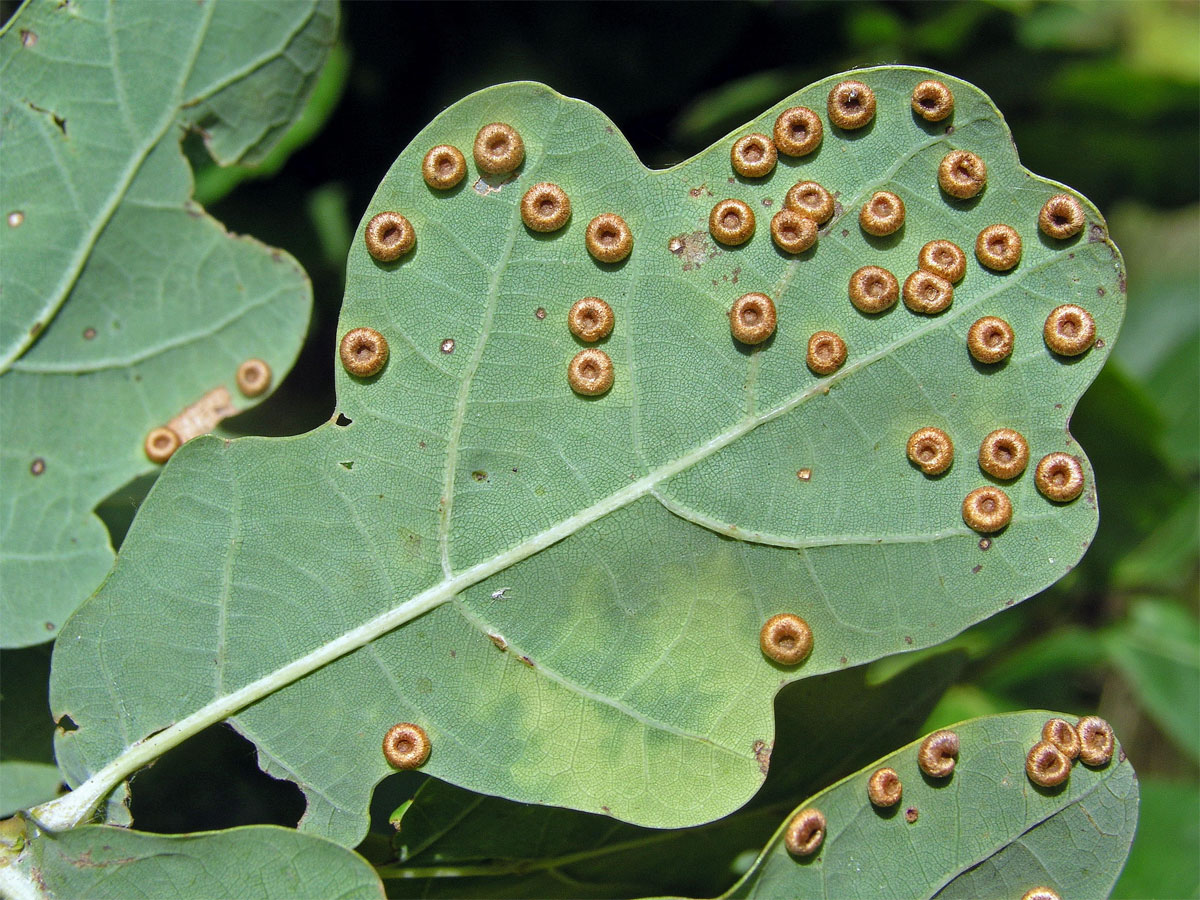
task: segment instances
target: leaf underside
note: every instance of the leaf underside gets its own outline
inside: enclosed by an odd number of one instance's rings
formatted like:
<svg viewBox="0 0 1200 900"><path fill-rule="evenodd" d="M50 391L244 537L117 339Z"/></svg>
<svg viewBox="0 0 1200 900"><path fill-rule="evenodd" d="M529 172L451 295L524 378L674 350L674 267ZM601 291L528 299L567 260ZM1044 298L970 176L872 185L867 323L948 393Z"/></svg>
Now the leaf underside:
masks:
<svg viewBox="0 0 1200 900"><path fill-rule="evenodd" d="M0 229L3 311L0 315L0 479L3 497L0 614L3 646L25 646L54 638L62 621L92 592L112 565L113 553L105 527L92 511L104 498L135 477L158 469L142 448L149 429L171 423L185 439L213 425L173 422L192 404L202 403L220 419L260 402L239 392L234 374L244 359L264 359L278 384L296 357L306 332L312 289L295 260L254 240L232 236L191 201L191 174L179 147L184 127L201 128L219 161L255 161L299 114L336 30L336 7L328 2L171 4L148 17L144 8L84 0L61 3L39 0L20 9L0 37L0 110L5 225Z"/></svg>
<svg viewBox="0 0 1200 900"><path fill-rule="evenodd" d="M1066 428L1072 406L1103 363L1123 315L1123 267L1099 213L1084 200L1084 235L1061 243L1039 235L1038 209L1062 188L1023 171L999 113L976 87L926 70L889 66L855 72L879 97L875 123L855 134L827 125L822 149L756 180L734 178L728 157L732 136L769 130L781 110L799 103L820 111L839 75L803 89L697 157L664 172L646 171L614 126L592 107L527 82L490 88L449 107L400 155L365 214L350 256L340 331L367 325L387 336L392 355L381 375L361 381L338 369L339 420L296 439L197 440L183 449L145 503L106 585L73 619L56 648L51 706L80 726L57 741L58 761L77 784L142 738L190 715L219 709L230 692L253 684L255 703L232 720L257 746L266 772L298 782L309 801L302 827L351 846L363 836L371 787L390 771L378 747L393 722L419 722L433 740L427 773L482 793L597 812L656 828L710 821L743 804L764 779L755 748L772 742L771 698L782 684L938 642L1055 582L1077 562L1095 531L1098 512L1090 469ZM1031 471L1003 487L1015 507L1012 525L986 542L964 525L959 510L968 491L991 482L974 463L982 436L1004 425L1027 437L1033 459L1063 449L1083 459L1088 488L1077 502L1057 506L1036 492ZM922 317L899 305L878 317L859 314L847 300L849 274L864 264L883 265L904 281L925 242L948 237L968 252L968 270L947 312ZM473 166L458 189L435 193L421 181L420 160L433 144L454 143L468 155L478 128L499 120L522 134L527 158L514 177L482 178ZM567 309L588 294L609 301L617 326L603 345L617 372L609 393L585 400L568 389L565 366L581 346L565 327ZM773 246L766 223L794 182L808 178L838 193L838 210L813 249L794 259ZM1040 338L1048 311L1074 301L1093 313L1101 342L1070 362L1050 354ZM779 611L803 615L816 636L811 658L792 669L767 661L757 643L762 622ZM748 290L773 296L780 321L772 341L752 349L732 341L726 311ZM366 221L382 210L398 210L414 223L417 247L396 264L374 263L361 240ZM523 191L541 180L558 183L572 199L572 221L553 235L528 232L518 214ZM977 201L952 201L937 189L937 163L955 147L985 158L989 184ZM596 264L583 247L586 223L604 211L623 215L635 235L632 256L619 265ZM965 331L983 314L1004 316L1017 332L1014 357L994 368L972 364ZM1021 265L1005 275L983 269L970 254L979 229L999 221L1015 226L1025 241ZM707 235L708 210L723 197L741 198L760 214L757 235L741 248L722 248ZM908 435L927 424L947 430L959 453L946 475L928 479L905 458ZM908 207L907 225L891 238L866 238L856 222L858 207L878 188L897 192ZM953 119L932 126L911 114L908 96L923 78L940 77L957 97ZM837 374L820 379L803 364L808 335L826 328L845 337L850 358Z"/></svg>
<svg viewBox="0 0 1200 900"><path fill-rule="evenodd" d="M54 896L120 900L131 896L239 900L380 900L385 895L373 869L362 858L340 846L285 828L261 825L216 832L176 836L159 835L106 826L85 826L33 842L32 866L36 881Z"/></svg>
<svg viewBox="0 0 1200 900"><path fill-rule="evenodd" d="M1034 785L1024 774L1025 754L1041 737L1041 726L1051 714L1031 711L972 720L953 727L960 739L960 755L951 778L930 779L918 770L916 742L813 797L803 805L823 812L828 829L820 851L806 860L791 856L782 842L786 821L745 878L724 896L733 898L886 897L966 898L1020 896L1037 887L1049 887L1065 900L1108 896L1120 873L1134 836L1138 815L1138 782L1119 745L1111 762L1096 769L1075 761L1066 784L1048 790ZM900 804L887 810L876 809L867 798L867 782L873 772L884 766L895 769L904 788Z"/></svg>

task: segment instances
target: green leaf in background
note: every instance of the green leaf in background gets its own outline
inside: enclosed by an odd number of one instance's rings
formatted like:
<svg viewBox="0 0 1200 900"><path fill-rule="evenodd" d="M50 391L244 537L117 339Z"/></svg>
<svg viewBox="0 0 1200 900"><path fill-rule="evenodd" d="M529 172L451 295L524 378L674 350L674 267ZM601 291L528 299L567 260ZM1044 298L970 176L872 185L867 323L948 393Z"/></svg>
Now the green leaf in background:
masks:
<svg viewBox="0 0 1200 900"><path fill-rule="evenodd" d="M106 496L154 467L142 447L149 429L169 424L185 440L255 403L235 386L235 370L247 358L266 360L277 385L296 358L306 330L312 290L295 260L256 241L231 235L190 200L191 178L179 146L183 126L199 128L218 162L255 161L269 151L299 113L336 32L336 8L330 1L174 4L154 8L87 0L63 4L42 0L25 5L0 33L0 122L3 128L0 249L4 262L0 324L0 427L5 437L0 463L3 501L0 613L4 646L23 646L54 638L63 619L96 587L113 562L108 535L93 510Z"/></svg>
<svg viewBox="0 0 1200 900"><path fill-rule="evenodd" d="M878 115L858 133L828 126L819 153L782 161L768 178L736 179L729 166L732 138L771 128L781 110L799 103L822 111L839 75L801 90L695 158L668 171L648 172L613 125L593 108L532 83L505 84L467 97L438 116L399 157L365 213L350 255L340 331L370 325L390 340L391 360L375 379L338 374L337 420L295 439L198 440L186 446L156 485L125 540L121 562L56 645L51 708L79 725L58 739L57 757L76 793L38 811L52 826L75 822L137 768L202 727L227 718L256 745L265 771L300 784L309 805L300 827L353 846L364 834L371 788L390 772L379 745L390 724L412 720L428 730L434 750L423 771L460 786L521 801L568 806L652 827L678 827L715 819L742 805L764 781L760 750L774 739L770 699L783 684L937 643L1053 583L1078 562L1097 525L1094 477L1079 501L1059 506L1040 496L1030 472L1004 486L1016 510L1010 527L984 540L962 522L963 497L990 482L975 463L982 437L1002 425L1024 433L1034 461L1055 450L1084 456L1066 429L1073 404L1104 363L1124 312L1123 269L1100 214L1084 200L1085 230L1064 243L1039 234L1038 210L1063 188L1023 170L998 110L973 85L926 70L888 66L854 73L877 93ZM1021 264L1003 275L970 261L950 309L931 317L897 305L877 317L860 313L848 300L849 276L863 264L883 265L904 280L926 241L945 237L971 252L983 227L1010 223L1024 237ZM513 177L482 177L475 169L455 190L434 193L421 178L421 159L437 143L469 149L483 124L507 121L524 137L525 162ZM588 294L609 299L618 324L606 343L617 377L606 396L582 399L568 388L566 366L580 348L565 325L568 308ZM801 179L827 184L839 204L813 250L793 259L771 243L767 220ZM800 667L779 667L760 653L759 630L772 614L803 614L816 636L812 656ZM1041 335L1048 312L1075 301L1095 316L1100 342L1069 362L1048 352ZM416 250L397 264L376 264L361 241L365 222L382 210L401 210L416 227ZM780 310L774 338L752 350L731 339L728 309L745 291L768 291ZM527 188L549 179L572 198L571 223L550 235L522 226L519 203ZM989 168L987 190L965 203L938 190L938 163L958 147L980 153ZM1017 334L1013 358L991 370L972 362L965 334L981 315L1004 315ZM623 215L634 235L633 255L618 265L597 264L584 249L587 222L605 211ZM959 451L944 477L926 478L904 455L909 435L927 424L947 429ZM708 236L709 211L726 196L744 200L759 216L758 234L739 248L723 248ZM897 192L909 209L903 230L879 239L860 230L857 211L880 188ZM930 125L910 110L913 87L929 76L944 79L957 97L953 120ZM804 365L808 337L826 328L844 335L850 358L833 376L817 377Z"/></svg>
<svg viewBox="0 0 1200 900"><path fill-rule="evenodd" d="M380 867L392 897L631 897L653 892L701 895L731 885L776 828L781 815L802 798L911 738L939 695L961 670L963 655L950 652L931 657L878 684L869 683L867 666L789 684L776 698L777 737L774 747L764 746L759 752L771 768L761 790L748 805L721 820L696 828L665 831L643 828L572 810L530 805L474 794L435 779L429 779L403 808L394 842L398 858Z"/></svg>
<svg viewBox="0 0 1200 900"><path fill-rule="evenodd" d="M52 896L93 900L124 900L132 896L180 900L383 900L382 886L370 865L353 852L322 839L277 826L252 826L224 831L172 836L145 833L109 826L84 826L54 835L45 835L31 842L31 856L22 862L31 868L32 879ZM0 888L12 885L13 874L0 870Z"/></svg>
<svg viewBox="0 0 1200 900"><path fill-rule="evenodd" d="M724 896L735 898L845 898L889 896L916 898L1018 897L1036 886L1051 887L1065 900L1106 897L1119 875L1134 836L1138 815L1138 782L1119 747L1107 767L1094 769L1077 762L1064 786L1042 790L1031 783L1024 772L1026 753L1041 737L1041 726L1053 713L1023 712L972 720L953 726L960 739L960 752L953 774L946 780L926 778L917 767L917 743L884 758L803 803L825 815L827 831L819 852L804 860L792 856L782 843L786 820L749 873ZM881 766L895 769L904 788L898 806L880 811L867 800L867 780Z"/></svg>
<svg viewBox="0 0 1200 900"><path fill-rule="evenodd" d="M1200 844L1200 795L1194 783L1153 777L1139 777L1139 819L1137 835L1124 870L1111 895L1114 900L1145 900L1149 898L1200 898L1200 856L1195 851Z"/></svg>
<svg viewBox="0 0 1200 900"><path fill-rule="evenodd" d="M1172 602L1145 598L1132 604L1128 620L1102 634L1103 645L1111 658L1135 690L1143 707L1184 752L1200 763L1200 624L1193 613Z"/></svg>
<svg viewBox="0 0 1200 900"><path fill-rule="evenodd" d="M0 654L0 818L54 797L63 780L54 761L52 739L53 725L48 708L47 695L50 666L49 647L40 646L19 650L7 650Z"/></svg>

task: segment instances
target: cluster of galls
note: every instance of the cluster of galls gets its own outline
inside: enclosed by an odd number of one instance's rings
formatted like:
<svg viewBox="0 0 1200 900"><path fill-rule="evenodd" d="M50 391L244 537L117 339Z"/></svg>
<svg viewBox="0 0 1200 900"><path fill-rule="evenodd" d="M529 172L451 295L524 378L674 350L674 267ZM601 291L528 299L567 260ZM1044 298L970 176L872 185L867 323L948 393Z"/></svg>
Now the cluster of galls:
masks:
<svg viewBox="0 0 1200 900"><path fill-rule="evenodd" d="M474 162L483 175L504 175L517 169L525 160L525 146L520 134L507 123L491 123L478 130L473 149ZM543 181L526 190L519 205L523 224L532 232L547 234L563 229L572 216L570 196L558 185ZM378 263L392 263L412 251L416 243L416 231L408 218L397 212L385 211L373 216L365 228L365 242L369 253ZM631 229L622 217L609 211L592 218L585 231L585 247L598 263L617 264L631 255L634 241ZM387 341L378 331L360 326L344 334L339 352L345 369L359 378L369 378L379 373L387 362ZM609 355L597 348L585 348L568 363L568 382L573 391L586 397L605 394L613 385L614 369ZM432 147L423 158L422 175L429 188L445 192L456 187L467 173L465 156L454 146L445 144ZM579 340L590 343L609 336L615 319L611 307L599 298L587 297L574 304L568 316L568 327Z"/></svg>

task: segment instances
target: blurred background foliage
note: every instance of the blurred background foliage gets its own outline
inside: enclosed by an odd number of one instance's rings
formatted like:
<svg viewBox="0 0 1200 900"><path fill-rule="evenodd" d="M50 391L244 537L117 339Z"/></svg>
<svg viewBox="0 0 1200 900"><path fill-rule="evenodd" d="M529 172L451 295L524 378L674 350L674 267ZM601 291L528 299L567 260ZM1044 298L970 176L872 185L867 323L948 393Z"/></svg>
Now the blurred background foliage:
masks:
<svg viewBox="0 0 1200 900"><path fill-rule="evenodd" d="M1110 362L1075 412L1072 429L1096 467L1102 513L1100 531L1080 566L1058 585L950 642L966 661L923 727L929 729L975 715L1030 707L1100 713L1113 723L1142 780L1139 836L1115 897L1200 897L1200 628L1198 624L1200 495L1200 4L1196 0L864 2L345 4L342 36L304 118L262 167L221 170L212 165L197 134L184 140L196 171L197 199L232 231L250 234L294 253L312 277L316 302L309 340L298 365L270 401L229 424L234 433L290 434L310 430L333 412L333 357L345 259L357 221L393 159L433 115L469 92L503 81L533 79L592 103L612 118L651 168L677 164L811 80L856 66L891 62L932 66L973 82L989 94L1007 118L1025 166L1084 193L1105 212L1128 269L1128 317ZM140 828L183 832L253 822L295 823L303 807L297 790L257 773L252 748L226 728L217 728L171 753L134 782L134 814ZM17 673L46 672L46 647L4 654L4 687L11 701ZM135 485L110 497L104 513L118 541L146 485ZM388 831L387 812L410 795L419 779L405 778L381 788L379 828ZM870 678L884 679L917 662L913 654L876 663ZM41 759L48 740L6 740L37 751L6 747L6 758ZM5 731L14 735L14 703L4 703Z"/></svg>

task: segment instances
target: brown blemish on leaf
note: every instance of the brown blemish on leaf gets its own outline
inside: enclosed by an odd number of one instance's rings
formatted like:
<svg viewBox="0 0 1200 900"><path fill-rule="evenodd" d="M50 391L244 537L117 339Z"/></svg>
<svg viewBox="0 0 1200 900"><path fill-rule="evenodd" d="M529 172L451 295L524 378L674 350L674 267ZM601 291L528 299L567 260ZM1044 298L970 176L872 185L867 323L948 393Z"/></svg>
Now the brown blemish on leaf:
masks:
<svg viewBox="0 0 1200 900"><path fill-rule="evenodd" d="M547 314L546 310L541 307L536 309L534 314L536 319L540 321L545 319Z"/></svg>
<svg viewBox="0 0 1200 900"><path fill-rule="evenodd" d="M454 352L455 346L455 342L453 338L446 338L440 342L440 351L445 354L450 354Z"/></svg>
<svg viewBox="0 0 1200 900"><path fill-rule="evenodd" d="M489 631L488 636L492 643L501 651L506 651L508 647L508 643L504 637L497 633L490 633Z"/></svg>
<svg viewBox="0 0 1200 900"><path fill-rule="evenodd" d="M33 476L39 476L44 473L46 466L44 459L39 457L33 460L30 466L30 471Z"/></svg>
<svg viewBox="0 0 1200 900"><path fill-rule="evenodd" d="M906 821L910 824L914 824L918 819L919 813L917 807L910 807L905 810L904 816Z"/></svg>
<svg viewBox="0 0 1200 900"><path fill-rule="evenodd" d="M26 48L32 48L37 44L38 38L36 33L27 29L21 29L19 32L22 46Z"/></svg>
<svg viewBox="0 0 1200 900"><path fill-rule="evenodd" d="M84 340L91 340L95 338L97 334L96 329L92 327L89 327L84 330L83 335Z"/></svg>
<svg viewBox="0 0 1200 900"><path fill-rule="evenodd" d="M809 468L803 468L795 472L799 481L806 482L810 481L812 476L812 470Z"/></svg>
<svg viewBox="0 0 1200 900"><path fill-rule="evenodd" d="M212 389L195 402L187 406L167 423L168 427L177 434L183 443L197 436L210 433L221 420L238 412L228 390L223 386Z"/></svg>
<svg viewBox="0 0 1200 900"><path fill-rule="evenodd" d="M768 774L773 745L769 744L761 739L755 741L753 745L753 751L761 772L764 776Z"/></svg>
<svg viewBox="0 0 1200 900"><path fill-rule="evenodd" d="M977 574L981 571L982 567L981 565L976 565L971 570L973 574Z"/></svg>
<svg viewBox="0 0 1200 900"><path fill-rule="evenodd" d="M492 193L499 193L505 185L512 183L518 177L516 172L501 176L497 175L486 175L482 176L474 183L473 188L475 192L481 196L485 196Z"/></svg>
<svg viewBox="0 0 1200 900"><path fill-rule="evenodd" d="M695 231L674 236L668 241L668 250L683 262L683 271L689 271L693 268L698 268L706 261L712 258L721 251L710 242L708 231Z"/></svg>

